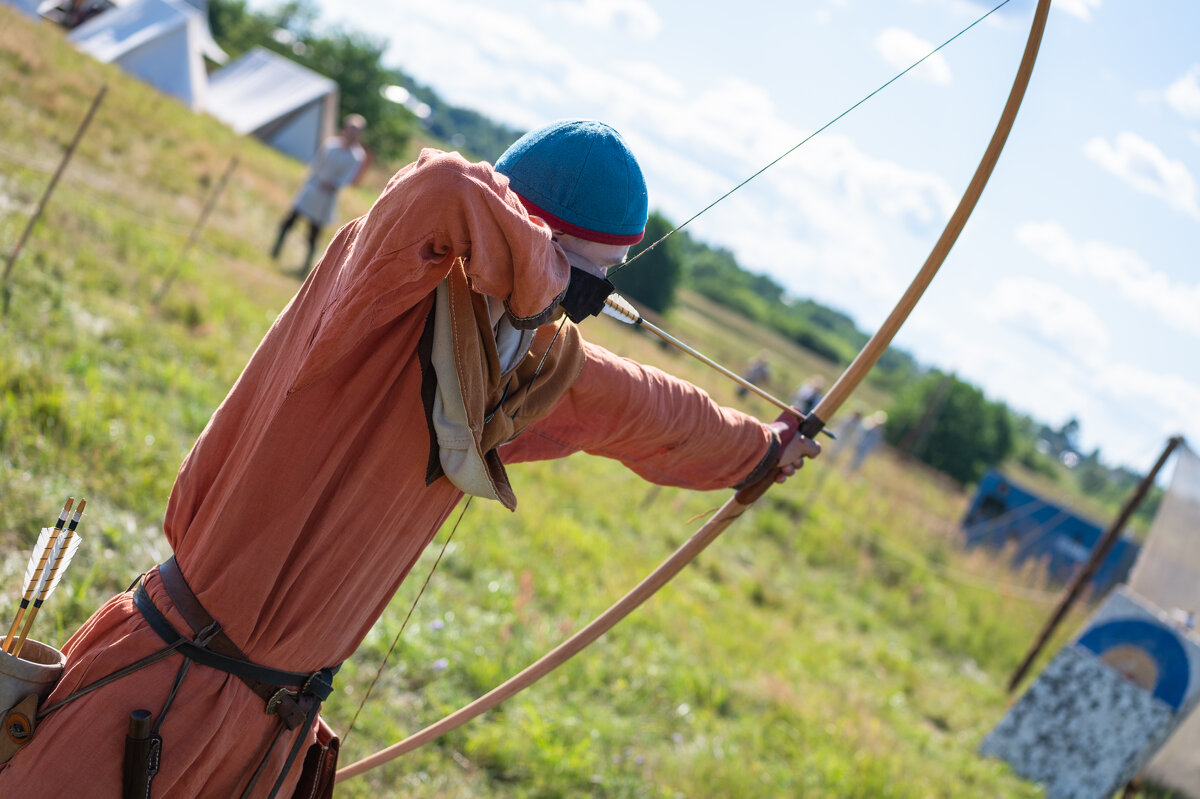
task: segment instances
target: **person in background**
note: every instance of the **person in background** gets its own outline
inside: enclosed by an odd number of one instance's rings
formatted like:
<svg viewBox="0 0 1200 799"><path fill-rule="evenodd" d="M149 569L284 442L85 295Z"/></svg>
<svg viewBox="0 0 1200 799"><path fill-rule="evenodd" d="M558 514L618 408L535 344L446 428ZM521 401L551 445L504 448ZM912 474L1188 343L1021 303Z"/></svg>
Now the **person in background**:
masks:
<svg viewBox="0 0 1200 799"><path fill-rule="evenodd" d="M849 414L837 425L835 432L836 437L828 452L823 456L829 470L842 461L845 456L854 452L864 429L864 415L861 408L853 408Z"/></svg>
<svg viewBox="0 0 1200 799"><path fill-rule="evenodd" d="M360 142L367 123L361 115L351 114L345 118L339 134L325 140L310 166L307 178L293 201L291 211L281 224L271 254L273 258L278 259L288 232L301 216L308 222L308 249L306 259L299 273L302 278L311 270L321 229L334 220L338 192L353 181L367 158Z"/></svg>
<svg viewBox="0 0 1200 799"><path fill-rule="evenodd" d="M867 457L883 442L887 418L886 412L879 410L870 415L865 421L855 443L851 461L847 468L848 473L852 474L858 471Z"/></svg>
<svg viewBox="0 0 1200 799"><path fill-rule="evenodd" d="M742 375L743 379L756 385L765 380L770 376L770 365L765 352L760 352L750 363L745 371ZM737 393L739 397L744 397L750 392L743 386L738 386Z"/></svg>
<svg viewBox="0 0 1200 799"><path fill-rule="evenodd" d="M821 399L825 385L824 377L815 375L798 388L790 404L805 415L809 415Z"/></svg>

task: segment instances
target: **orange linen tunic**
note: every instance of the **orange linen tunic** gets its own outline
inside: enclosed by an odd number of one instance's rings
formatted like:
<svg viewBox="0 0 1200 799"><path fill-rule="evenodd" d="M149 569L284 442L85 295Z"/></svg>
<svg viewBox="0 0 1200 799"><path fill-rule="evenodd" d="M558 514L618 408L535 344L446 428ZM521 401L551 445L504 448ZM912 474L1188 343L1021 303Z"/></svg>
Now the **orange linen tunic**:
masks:
<svg viewBox="0 0 1200 799"><path fill-rule="evenodd" d="M462 494L446 477L424 484L429 447L417 346L437 285L460 256L476 291L504 299L514 317L535 317L555 301L567 283L568 263L543 223L529 218L501 175L453 155L426 150L417 162L398 173L369 212L340 230L320 264L274 324L182 465L165 514L165 532L184 574L203 605L252 661L304 673L344 661L354 652ZM619 459L650 480L699 489L728 487L749 475L766 455L773 435L752 417L716 405L703 391L670 376L585 343L585 367L550 413L501 451L508 462L556 457L583 450ZM142 707L158 714L181 662L177 654L81 698L44 718L31 742L0 772L0 797L119 796L123 744L130 711ZM153 785L155 797L239 796L278 722L240 679L203 666L192 666L164 723L162 765ZM66 643L67 667L51 703L163 646L125 593L111 599ZM152 599L182 633L188 630L152 569L146 581ZM268 794L296 732L284 735L253 795ZM280 795L288 796L300 772L296 765Z"/></svg>

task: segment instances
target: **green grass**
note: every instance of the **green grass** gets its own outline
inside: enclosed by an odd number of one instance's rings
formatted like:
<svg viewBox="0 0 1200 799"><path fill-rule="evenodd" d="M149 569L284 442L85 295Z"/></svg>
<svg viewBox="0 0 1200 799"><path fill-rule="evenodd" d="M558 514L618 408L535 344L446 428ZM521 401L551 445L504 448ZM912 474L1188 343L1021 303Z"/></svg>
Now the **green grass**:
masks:
<svg viewBox="0 0 1200 799"><path fill-rule="evenodd" d="M967 496L926 470L883 453L853 477L818 461L766 497L669 586L579 657L488 715L381 769L339 787L339 797L503 797L1035 797L1041 792L975 750L1008 705L1002 686L1047 614L1052 593L959 546L957 527ZM0 252L8 253L96 90L107 83L108 97L13 272L13 305L0 330L0 588L14 594L29 546L68 495L88 497L84 550L38 623L40 637L60 643L108 596L168 553L159 525L177 467L267 328L298 285L288 273L301 256L298 236L277 266L265 254L303 169L297 164L74 52L51 25L34 26L0 5L0 114ZM652 488L614 463L576 455L563 463L514 468L518 513L474 501L343 750L343 765L418 730L519 671L607 607L686 539L725 495ZM784 398L814 371L834 378L833 366L687 293L665 321L670 331L736 370L762 348L776 355L773 391ZM444 530L343 672L325 716L344 732L448 531ZM728 405L737 402L734 388L706 368L609 319L587 322L586 336L692 380ZM194 251L179 256L210 191L233 156L241 162ZM343 219L365 210L388 176L380 170L342 197ZM766 419L776 415L770 405L750 397L742 407ZM151 299L175 269L179 276L158 308ZM871 409L888 401L869 389L854 400Z"/></svg>

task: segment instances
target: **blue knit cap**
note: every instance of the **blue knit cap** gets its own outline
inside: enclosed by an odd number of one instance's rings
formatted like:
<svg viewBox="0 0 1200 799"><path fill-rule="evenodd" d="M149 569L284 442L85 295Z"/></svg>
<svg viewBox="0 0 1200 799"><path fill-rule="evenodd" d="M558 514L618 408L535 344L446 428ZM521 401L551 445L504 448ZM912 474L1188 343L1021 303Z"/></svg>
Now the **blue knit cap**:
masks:
<svg viewBox="0 0 1200 799"><path fill-rule="evenodd" d="M554 228L587 240L608 244L634 244L643 238L648 212L647 190L640 167L625 142L613 128L601 122L585 120L570 120L556 123L527 133L506 150L496 163L495 170L508 177L510 186L518 195L529 212L542 218Z"/></svg>

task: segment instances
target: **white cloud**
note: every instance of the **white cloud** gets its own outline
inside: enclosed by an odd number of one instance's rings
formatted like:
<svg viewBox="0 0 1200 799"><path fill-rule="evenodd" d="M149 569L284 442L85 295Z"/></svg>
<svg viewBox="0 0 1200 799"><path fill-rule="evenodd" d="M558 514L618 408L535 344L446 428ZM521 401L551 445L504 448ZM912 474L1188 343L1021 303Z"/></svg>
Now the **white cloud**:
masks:
<svg viewBox="0 0 1200 799"><path fill-rule="evenodd" d="M1057 285L1027 277L1014 277L1001 280L993 289L986 306L985 315L994 321L1010 322L1032 330L1071 359L1090 366L1099 362L1110 341L1103 322L1097 313L1088 305Z"/></svg>
<svg viewBox="0 0 1200 799"><path fill-rule="evenodd" d="M1165 95L1168 105L1181 115L1188 118L1200 119L1200 64L1195 64L1183 75L1175 81L1167 88Z"/></svg>
<svg viewBox="0 0 1200 799"><path fill-rule="evenodd" d="M955 372L961 378L978 386L991 398L1001 398L1014 410L1045 422L1060 423L1073 416L1090 419L1104 418L1104 395L1098 394L1093 387L1090 366L1082 361L1060 340L1051 340L1039 321L1044 318L1051 330L1060 324L1052 314L1024 312L1024 292L1040 289L1041 285L1024 288L1015 284L1006 288L999 286L974 302L962 297L965 314L956 316L954 311L939 313L938 317L916 318L923 336L933 337L933 342L923 350L933 353L940 368ZM954 333L947 336L945 319L949 315L956 319ZM1083 432L1087 435L1093 432L1088 425ZM1087 320L1086 310L1080 318Z"/></svg>
<svg viewBox="0 0 1200 799"><path fill-rule="evenodd" d="M1064 268L1076 276L1097 281L1116 289L1124 300L1152 313L1178 331L1200 338L1200 282L1190 284L1173 281L1168 275L1153 270L1137 252L1101 241L1078 242L1056 222L1022 224L1016 232L1017 241L1048 263Z"/></svg>
<svg viewBox="0 0 1200 799"><path fill-rule="evenodd" d="M686 89L682 82L674 76L664 72L659 66L653 63L640 61L624 61L615 63L610 66L619 76L641 87L648 92L665 98L682 99L686 94Z"/></svg>
<svg viewBox="0 0 1200 799"><path fill-rule="evenodd" d="M1116 398L1138 404L1157 408L1167 435L1184 431L1189 428L1196 430L1196 410L1200 405L1200 385L1179 375L1152 372L1136 365L1117 363L1097 373L1099 387Z"/></svg>
<svg viewBox="0 0 1200 799"><path fill-rule="evenodd" d="M1098 9L1101 5L1103 0L1055 0L1054 7L1070 14L1075 17L1084 21L1090 21L1092 16L1092 9Z"/></svg>
<svg viewBox="0 0 1200 799"><path fill-rule="evenodd" d="M1187 166L1183 162L1170 159L1153 143L1131 132L1121 132L1112 144L1099 137L1094 137L1085 144L1084 154L1106 170L1139 191L1161 199L1174 209L1200 220L1200 206L1198 202L1196 182Z"/></svg>
<svg viewBox="0 0 1200 799"><path fill-rule="evenodd" d="M1176 374L1166 374L1150 371L1138 365L1112 362L1097 370L1092 379L1093 391L1110 398L1114 407L1126 409L1121 419L1114 420L1114 427L1120 434L1107 437L1101 442L1107 459L1115 457L1117 462L1125 463L1140 471L1147 471L1169 437L1182 433L1193 446L1200 440L1200 423L1197 419L1196 408L1200 406L1200 384Z"/></svg>
<svg viewBox="0 0 1200 799"><path fill-rule="evenodd" d="M565 16L586 27L614 31L627 36L643 39L653 39L662 28L662 20L656 11L647 3L642 0L573 0L569 2L557 2L557 7Z"/></svg>
<svg viewBox="0 0 1200 799"><path fill-rule="evenodd" d="M957 198L940 177L869 156L844 137L827 132L791 154L706 213L689 229L702 240L733 242L740 262L751 270L772 272L784 285L803 286L804 292L828 297L831 304L860 313L885 309L899 290L889 269L896 252L885 241L886 232L929 236L947 219ZM802 140L806 132L779 122L771 99L760 88L727 78L686 102L641 107L642 121L629 131L630 143L645 166L654 204L677 223L682 222Z"/></svg>
<svg viewBox="0 0 1200 799"><path fill-rule="evenodd" d="M1078 301L1068 291L1040 280L1015 278L1002 283L963 310L965 315L956 317L955 334L945 335L945 313L935 318L914 316L921 335L935 340L923 350L936 354L936 363L982 388L991 397L1003 398L1011 408L1044 422L1059 424L1071 417L1084 419L1083 442L1085 449L1101 446L1104 461L1143 470L1151 464L1168 436L1183 432L1191 441L1200 441L1200 422L1194 410L1200 406L1200 385L1195 376L1150 368L1140 363L1126 363L1114 357L1115 334L1106 333L1109 321Z"/></svg>
<svg viewBox="0 0 1200 799"><path fill-rule="evenodd" d="M899 28L888 28L877 36L874 42L875 49L890 66L899 69L905 69L932 51L935 45L909 31ZM953 80L948 62L941 53L934 53L912 73L936 85L948 85Z"/></svg>

